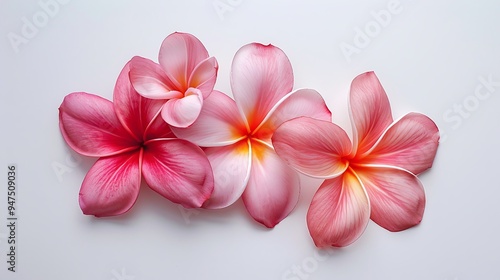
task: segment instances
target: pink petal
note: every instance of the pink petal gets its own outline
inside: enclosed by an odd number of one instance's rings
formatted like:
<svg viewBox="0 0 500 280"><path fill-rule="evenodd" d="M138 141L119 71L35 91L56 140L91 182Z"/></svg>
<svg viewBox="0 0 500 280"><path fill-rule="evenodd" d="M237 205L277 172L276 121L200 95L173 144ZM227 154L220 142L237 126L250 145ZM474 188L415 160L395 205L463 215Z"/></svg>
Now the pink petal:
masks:
<svg viewBox="0 0 500 280"><path fill-rule="evenodd" d="M171 99L166 102L163 108L161 113L163 118L165 122L175 127L185 128L191 125L198 117L201 111L203 103L203 97L201 91L191 88L186 92L186 96L178 99Z"/></svg>
<svg viewBox="0 0 500 280"><path fill-rule="evenodd" d="M216 80L217 76L218 66L217 62L215 58L212 57L205 60L198 65L193 71L189 80L189 87L195 88L199 89L202 93L204 98L206 98L210 95L213 90Z"/></svg>
<svg viewBox="0 0 500 280"><path fill-rule="evenodd" d="M130 81L137 92L144 97L152 99L162 99L179 98L182 94L180 93L178 88L175 84L168 76L159 65L148 59L136 56L130 61Z"/></svg>
<svg viewBox="0 0 500 280"><path fill-rule="evenodd" d="M198 64L208 58L208 52L200 41L194 36L190 34L176 32L166 37L161 46L158 60L162 68L175 84L179 91L183 92L187 91L189 78Z"/></svg>
<svg viewBox="0 0 500 280"><path fill-rule="evenodd" d="M423 216L425 205L425 195L423 187L418 178L414 175L406 171L392 168L363 168L360 170L356 169L357 174L363 183L370 199L371 207L371 219L376 223L390 231L399 231L404 230L419 224Z"/></svg>
<svg viewBox="0 0 500 280"><path fill-rule="evenodd" d="M272 138L273 145L277 154L289 164L300 172L310 176L322 178L333 178L344 172L348 166L348 162L342 158L350 153L352 145L345 131L331 122L318 120L306 117L300 117L284 123L277 129Z"/></svg>
<svg viewBox="0 0 500 280"><path fill-rule="evenodd" d="M151 141L147 143L144 150L142 170L145 181L153 190L175 203L178 203L187 208L200 207L210 196L213 191L214 185L214 181L211 167L207 158L201 149L197 146L187 141L179 139L173 139L171 140Z"/></svg>
<svg viewBox="0 0 500 280"><path fill-rule="evenodd" d="M138 145L137 141L125 130L116 116L113 105L110 101L95 95L81 92L68 94L64 99L59 109L59 123L61 132L65 140L70 147L77 152L83 155L97 157L113 155L136 148Z"/></svg>
<svg viewBox="0 0 500 280"><path fill-rule="evenodd" d="M283 162L269 146L252 140L252 161L250 177L248 184L242 196L245 205L248 211L253 218L267 227L272 228L287 216L293 209L298 201L300 186L299 178L297 173Z"/></svg>
<svg viewBox="0 0 500 280"><path fill-rule="evenodd" d="M162 119L158 117L165 100L157 100L144 98L135 91L131 84L129 77L130 63L127 63L121 72L117 80L114 91L113 101L116 114L122 124L137 141L141 141L156 138L173 137L169 127ZM161 121L156 121L153 126L153 122L157 119Z"/></svg>
<svg viewBox="0 0 500 280"><path fill-rule="evenodd" d="M110 216L122 214L128 211L134 204L138 196L141 182L141 175L139 166L140 156L140 152L132 152L98 159L88 172L83 181L79 196L79 200L80 206L84 214L88 215L103 216Z"/></svg>
<svg viewBox="0 0 500 280"><path fill-rule="evenodd" d="M209 200L205 203L203 207L213 209L217 209L226 207L234 203L239 198L240 198L249 180L251 156L248 141L244 140L234 144L222 147L205 148L205 152L212 166L214 175L214 191Z"/></svg>
<svg viewBox="0 0 500 280"><path fill-rule="evenodd" d="M351 84L350 99L350 108L353 124L354 145L357 150L357 155L362 155L372 147L389 125L393 122L389 100L383 88L374 72L367 72L356 77Z"/></svg>
<svg viewBox="0 0 500 280"><path fill-rule="evenodd" d="M158 115L149 125L144 133L144 137L143 137L145 141L155 139L167 139L176 138L176 137L171 130L171 127Z"/></svg>
<svg viewBox="0 0 500 280"><path fill-rule="evenodd" d="M322 184L314 196L307 214L307 222L309 230L314 242L317 247L325 247L330 246L341 247L349 245L358 239L364 231L368 223L370 215L370 206L368 198L365 191L358 178L350 171L346 171L342 176L327 180Z"/></svg>
<svg viewBox="0 0 500 280"><path fill-rule="evenodd" d="M231 76L231 85L236 103L247 119L249 126L252 131L259 125L274 105L282 98L292 90L293 84L293 74L292 67L288 59L282 50L274 46L270 45L265 46L257 43L253 43L242 47L236 54L232 63Z"/></svg>
<svg viewBox="0 0 500 280"><path fill-rule="evenodd" d="M431 167L436 154L439 138L439 131L436 125L431 119L424 115L417 113L409 113L398 121L385 132L380 140L369 153L367 157L362 160L363 164L389 165L403 168L415 174L418 174Z"/></svg>
<svg viewBox="0 0 500 280"><path fill-rule="evenodd" d="M213 91L211 95L205 100L199 116L195 122L190 126L186 128L180 128L172 127L172 130L177 137L190 141L200 146L207 147L219 146L233 144L247 134L246 126L240 115L235 102L229 96L217 91Z"/></svg>
<svg viewBox="0 0 500 280"><path fill-rule="evenodd" d="M284 122L291 119L303 116L309 117L320 120L331 121L331 113L320 94L316 91L311 89L301 89L288 94L282 98L271 110L256 134L256 137L262 140L269 140L276 129L280 125Z"/></svg>

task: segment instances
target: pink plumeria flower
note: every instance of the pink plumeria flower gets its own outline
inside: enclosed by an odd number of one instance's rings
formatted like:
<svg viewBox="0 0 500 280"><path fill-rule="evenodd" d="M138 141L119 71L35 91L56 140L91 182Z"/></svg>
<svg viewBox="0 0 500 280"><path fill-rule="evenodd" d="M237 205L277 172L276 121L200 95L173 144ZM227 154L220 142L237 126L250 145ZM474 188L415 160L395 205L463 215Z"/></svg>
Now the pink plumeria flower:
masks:
<svg viewBox="0 0 500 280"><path fill-rule="evenodd" d="M307 223L311 235L317 247L333 246L340 247L349 245L361 235L366 227L370 218L380 226L390 231L401 231L419 224L423 216L425 205L425 196L423 187L416 175L431 167L436 153L439 137L438 129L434 122L426 116L418 113L410 113L393 123L390 106L387 96L378 79L372 71L360 75L352 81L350 96L350 109L353 125L353 145L345 131L333 123L303 117L286 122L277 129L272 139L277 153L296 169L309 176L326 179L314 196L307 214Z"/></svg>
<svg viewBox="0 0 500 280"><path fill-rule="evenodd" d="M201 206L209 197L213 190L213 174L208 160L201 148L185 140L175 138L168 126L159 116L163 101L143 98L135 92L129 81L129 65L127 64L118 77L114 91L113 102L92 94L80 92L70 94L66 96L59 109L60 130L67 144L74 150L82 155L99 158L91 168L83 180L79 196L80 207L85 215L106 216L118 215L128 211L134 204L138 196L142 177L150 188L173 202L178 203L188 208Z"/></svg>
<svg viewBox="0 0 500 280"><path fill-rule="evenodd" d="M213 167L215 182L214 193L203 207L210 208L221 208L231 205L241 196L248 211L255 220L270 228L275 226L292 211L297 202L299 193L299 178L297 173L276 155L271 143L271 137L276 127L286 120L301 116L307 116L324 120L331 120L331 114L321 96L315 90L303 89L291 92L293 85L293 76L291 64L283 51L274 46L254 43L242 47L236 54L232 63L231 84L234 100L221 92L215 91L206 99L198 120L186 129L172 128L173 132L180 138L186 139L203 147Z"/></svg>
<svg viewBox="0 0 500 280"><path fill-rule="evenodd" d="M204 101L211 93L216 81L218 66L216 59L209 56L207 51L201 42L191 34L177 32L166 37L161 46L158 59L159 64L148 59L136 56L130 61L130 79L135 90L144 97L151 99L159 99L165 101L161 114L162 118L170 125L178 127L186 127L192 124L198 117Z"/></svg>

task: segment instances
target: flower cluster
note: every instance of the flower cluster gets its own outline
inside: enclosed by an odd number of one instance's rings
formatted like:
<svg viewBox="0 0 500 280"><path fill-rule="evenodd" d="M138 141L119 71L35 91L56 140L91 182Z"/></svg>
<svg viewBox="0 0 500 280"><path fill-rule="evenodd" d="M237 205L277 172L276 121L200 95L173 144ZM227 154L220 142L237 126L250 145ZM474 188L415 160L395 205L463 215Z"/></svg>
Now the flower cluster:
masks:
<svg viewBox="0 0 500 280"><path fill-rule="evenodd" d="M80 206L84 214L99 216L119 215L128 211L136 201L142 180L152 189L169 200L188 208L225 208L241 198L250 215L259 223L272 228L290 214L299 199L300 183L298 172L325 180L315 194L307 215L307 222L311 236L318 247L349 245L361 235L370 219L390 231L404 230L420 223L425 208L425 194L417 175L431 167L438 146L439 134L435 123L423 114L411 113L394 122L387 95L373 72L363 73L353 80L350 95L350 110L353 123L352 143L344 130L332 122L331 113L320 94L312 89L293 89L293 73L291 64L282 50L274 46L254 43L243 46L234 56L230 77L233 98L214 89L218 70L218 62L195 36L185 33L173 33L162 42L157 63L143 57L133 57L124 67L117 79L112 102L93 94L77 92L66 95L59 109L59 122L62 135L69 146L82 155L98 158L83 180L79 196Z"/></svg>

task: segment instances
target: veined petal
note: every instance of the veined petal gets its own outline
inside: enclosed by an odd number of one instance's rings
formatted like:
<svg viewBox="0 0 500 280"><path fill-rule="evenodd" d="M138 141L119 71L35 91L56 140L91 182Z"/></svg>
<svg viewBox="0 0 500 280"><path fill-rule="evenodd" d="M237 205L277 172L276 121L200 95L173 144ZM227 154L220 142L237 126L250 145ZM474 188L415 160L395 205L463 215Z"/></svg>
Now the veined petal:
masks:
<svg viewBox="0 0 500 280"><path fill-rule="evenodd" d="M149 187L172 202L180 204L187 208L200 207L210 196L213 191L214 183L212 170L209 161L201 149L197 146L187 141L179 139L173 139L169 140L151 141L146 144L143 157L142 170L144 178Z"/></svg>
<svg viewBox="0 0 500 280"><path fill-rule="evenodd" d="M175 81L179 91L183 92L187 91L189 78L196 67L198 65L204 60L208 58L208 52L200 41L193 35L186 33L175 32L166 37L162 43L159 53L159 63L170 79Z"/></svg>
<svg viewBox="0 0 500 280"><path fill-rule="evenodd" d="M160 111L155 119L153 119L153 120L146 129L144 133L144 141L146 141L161 138L165 139L166 138L176 138L176 137L171 130L171 128L163 119L160 115Z"/></svg>
<svg viewBox="0 0 500 280"><path fill-rule="evenodd" d="M138 196L141 182L141 176L139 164L140 156L140 152L132 152L119 155L108 157L98 159L88 172L84 179L80 190L79 199L80 206L84 214L89 215L94 215L98 217L118 215L127 212L134 204Z"/></svg>
<svg viewBox="0 0 500 280"><path fill-rule="evenodd" d="M300 189L300 184L298 174L281 160L271 148L264 144L257 141L252 141L252 162L249 182L242 196L242 198L247 210L254 219L269 228L273 227L286 217L294 208L298 200Z"/></svg>
<svg viewBox="0 0 500 280"><path fill-rule="evenodd" d="M154 99L162 99L179 98L180 94L178 87L170 79L159 65L148 59L136 56L130 60L130 80L135 90L141 95L147 98Z"/></svg>
<svg viewBox="0 0 500 280"><path fill-rule="evenodd" d="M344 172L348 166L348 162L342 158L350 153L352 145L345 131L331 122L318 120L306 117L300 117L283 123L275 132L272 138L273 145L277 154L289 164L299 171L309 176L321 178L333 178Z"/></svg>
<svg viewBox="0 0 500 280"><path fill-rule="evenodd" d="M138 144L130 134L122 126L115 113L112 102L96 95L80 92L68 94L64 99L59 109L59 123L61 132L67 144L74 150L82 155L98 157L114 155L129 150L134 149Z"/></svg>
<svg viewBox="0 0 500 280"><path fill-rule="evenodd" d="M187 127L193 124L198 117L201 111L203 104L203 97L201 92L197 89L189 88L184 97L177 99L171 99L166 102L163 107L161 114L166 123L170 124L171 126L183 128Z"/></svg>
<svg viewBox="0 0 500 280"><path fill-rule="evenodd" d="M145 137L158 138L172 136L168 125L163 120L158 124L154 126L154 130L150 128L146 136L146 129L152 126L152 122L157 118L164 103L164 100L155 100L145 98L138 94L132 86L129 77L130 67L130 63L127 63L122 70L117 80L114 91L113 100L114 108L117 116L121 123L138 142L149 139Z"/></svg>
<svg viewBox="0 0 500 280"><path fill-rule="evenodd" d="M370 215L370 204L366 193L361 183L354 173L348 170L342 176L326 180L320 187L314 196L307 214L307 222L309 230L314 242L317 247L325 247L329 246L342 247L349 245L358 239L364 231L368 223Z"/></svg>
<svg viewBox="0 0 500 280"><path fill-rule="evenodd" d="M431 167L436 154L439 138L439 131L436 125L431 119L424 115L417 113L409 113L396 122L384 133L380 140L368 154L367 158L363 158L363 164L389 165L403 168L415 174L418 174Z"/></svg>
<svg viewBox="0 0 500 280"><path fill-rule="evenodd" d="M265 46L257 43L253 43L244 46L236 53L232 64L231 75L231 85L236 103L247 120L251 131L253 131L262 121L271 109L278 101L292 90L293 84L293 72L290 62L282 50L274 46L270 45Z"/></svg>
<svg viewBox="0 0 500 280"><path fill-rule="evenodd" d="M363 155L372 147L389 125L393 122L390 104L384 89L383 88L374 72L367 72L356 77L351 84L350 97L350 109L353 126L353 141L354 147L353 154Z"/></svg>
<svg viewBox="0 0 500 280"><path fill-rule="evenodd" d="M389 168L357 168L356 173L362 181L370 199L371 207L371 219L380 226L390 231L399 231L407 229L420 223L423 216L425 205L425 194L422 184L416 176L404 170Z"/></svg>
<svg viewBox="0 0 500 280"><path fill-rule="evenodd" d="M190 126L186 128L180 128L172 127L172 130L177 137L190 141L200 146L207 147L220 146L232 144L238 141L247 133L245 124L240 115L235 102L229 97L223 93L214 90L211 95L205 100L199 116L195 122Z"/></svg>
<svg viewBox="0 0 500 280"><path fill-rule="evenodd" d="M295 118L303 116L326 121L331 121L331 113L322 97L317 91L310 89L301 89L290 93L283 97L270 111L257 131L256 136L258 138L265 141L269 141L276 128L284 122Z"/></svg>
<svg viewBox="0 0 500 280"><path fill-rule="evenodd" d="M251 158L251 151L247 140L243 140L229 146L208 148L204 150L213 168L215 186L211 197L203 206L204 208L217 209L226 207L234 203L239 198L240 198L249 180Z"/></svg>
<svg viewBox="0 0 500 280"><path fill-rule="evenodd" d="M213 56L203 61L198 65L196 67L193 71L189 79L189 87L196 88L202 92L203 98L207 98L213 90L216 81L218 68L217 60Z"/></svg>

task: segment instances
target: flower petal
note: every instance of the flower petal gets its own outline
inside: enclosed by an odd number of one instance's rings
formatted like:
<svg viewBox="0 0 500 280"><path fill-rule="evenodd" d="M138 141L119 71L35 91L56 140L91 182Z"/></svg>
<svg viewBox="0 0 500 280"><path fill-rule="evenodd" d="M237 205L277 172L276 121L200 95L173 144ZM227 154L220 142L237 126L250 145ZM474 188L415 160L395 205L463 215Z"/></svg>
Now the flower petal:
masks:
<svg viewBox="0 0 500 280"><path fill-rule="evenodd" d="M226 207L232 204L240 198L248 182L250 171L251 153L248 142L244 140L234 144L222 147L207 148L204 150L213 168L215 186L211 197L203 206L204 208L217 209Z"/></svg>
<svg viewBox="0 0 500 280"><path fill-rule="evenodd" d="M362 181L370 199L371 207L371 219L380 226L390 231L399 231L404 230L419 224L422 219L425 207L425 193L422 185L417 177L409 172L403 170L391 168L364 168L360 169L356 169L356 173Z"/></svg>
<svg viewBox="0 0 500 280"><path fill-rule="evenodd" d="M193 35L186 33L175 32L165 38L160 48L158 61L162 68L170 78L176 84L177 90L184 93L188 87L188 82L189 78L198 64L208 58L208 53L202 43Z"/></svg>
<svg viewBox="0 0 500 280"><path fill-rule="evenodd" d="M160 118L160 122L156 122L152 124L158 117L165 100L157 100L144 98L135 91L129 79L130 63L128 63L123 68L117 80L114 91L113 102L116 114L121 123L138 142L154 138L164 138L173 136L168 125ZM152 125L155 128L151 129Z"/></svg>
<svg viewBox="0 0 500 280"><path fill-rule="evenodd" d="M114 111L112 102L96 95L80 92L68 94L64 99L59 109L59 123L61 132L67 144L74 150L82 155L98 157L114 155L134 148L138 144L130 134L123 128Z"/></svg>
<svg viewBox="0 0 500 280"><path fill-rule="evenodd" d="M176 137L171 130L171 127L158 115L149 125L144 133L144 140L146 141L154 139L160 139L158 138L167 139L176 138Z"/></svg>
<svg viewBox="0 0 500 280"><path fill-rule="evenodd" d="M252 141L252 161L250 177L248 184L242 196L245 205L248 211L253 218L267 227L272 228L287 216L294 208L298 200L300 188L299 178L297 173L283 162L271 148L264 144L257 141Z"/></svg>
<svg viewBox="0 0 500 280"><path fill-rule="evenodd" d="M151 141L146 144L146 148L144 149L142 170L144 178L149 187L172 202L180 204L187 208L200 207L210 196L213 191L214 185L212 170L209 161L201 149L197 146L187 141L179 139L170 139L172 140Z"/></svg>
<svg viewBox="0 0 500 280"><path fill-rule="evenodd" d="M166 102L163 108L161 113L163 118L165 122L175 127L179 127L184 128L190 126L198 117L201 111L203 104L203 97L201 91L191 88L190 87L186 93L186 96L179 99L171 99Z"/></svg>
<svg viewBox="0 0 500 280"><path fill-rule="evenodd" d="M347 161L343 160L342 157L348 155L352 148L352 145L345 131L331 122L318 120L306 117L300 117L284 123L276 130L272 138L273 145L277 154L289 164L299 171L309 176L323 178L333 178L344 172L348 166Z"/></svg>
<svg viewBox="0 0 500 280"><path fill-rule="evenodd" d="M366 153L375 143L386 129L393 121L391 111L390 104L384 89L383 88L374 72L367 72L356 77L351 84L350 97L350 110L353 123L353 138L354 147L353 154L362 155Z"/></svg>
<svg viewBox="0 0 500 280"><path fill-rule="evenodd" d="M136 56L130 61L130 81L137 92L144 97L152 99L163 99L178 98L182 95L178 90L174 82L170 79L159 65L148 59Z"/></svg>
<svg viewBox="0 0 500 280"><path fill-rule="evenodd" d="M326 121L331 121L331 113L322 97L317 91L310 89L301 89L296 91L295 91L288 94L284 97L272 108L262 124L258 129L256 136L258 138L265 141L269 140L278 126L284 122L291 119L303 116Z"/></svg>
<svg viewBox="0 0 500 280"><path fill-rule="evenodd" d="M240 115L235 102L229 97L223 93L214 90L211 95L205 100L199 116L195 122L190 126L186 128L180 128L172 127L172 130L177 137L190 141L200 146L207 147L219 146L233 144L243 137L247 133L245 124Z"/></svg>
<svg viewBox="0 0 500 280"><path fill-rule="evenodd" d="M218 68L217 60L213 57L210 57L200 63L193 71L189 80L189 87L195 88L199 89L202 93L204 98L206 98L210 95L213 90L216 81Z"/></svg>
<svg viewBox="0 0 500 280"><path fill-rule="evenodd" d="M342 175L342 176L327 180L322 184L314 196L307 214L307 222L309 230L314 242L317 247L325 247L330 246L341 247L349 245L359 238L364 231L368 223L370 215L370 204L366 193L358 178L349 170Z"/></svg>
<svg viewBox="0 0 500 280"><path fill-rule="evenodd" d="M139 165L140 157L138 152L131 152L123 154L109 157L99 158L88 172L83 181L79 196L79 200L80 206L84 214L88 215L103 216L109 216L118 215L127 212L134 204L138 196L141 182L141 175Z"/></svg>
<svg viewBox="0 0 500 280"><path fill-rule="evenodd" d="M262 121L271 109L278 101L292 90L293 84L293 72L290 62L282 50L274 46L270 45L265 46L257 43L253 43L242 47L236 54L232 63L231 76L231 85L236 103L247 120L251 131L253 131Z"/></svg>
<svg viewBox="0 0 500 280"><path fill-rule="evenodd" d="M415 174L418 174L431 167L436 154L439 138L439 131L436 125L431 119L424 115L417 113L409 113L391 126L383 135L380 140L363 160L363 164L389 165L403 168Z"/></svg>

